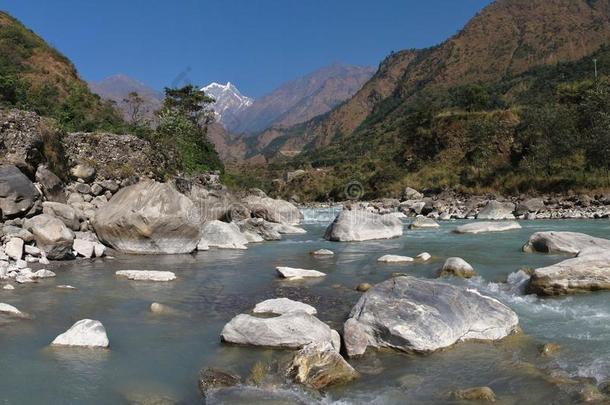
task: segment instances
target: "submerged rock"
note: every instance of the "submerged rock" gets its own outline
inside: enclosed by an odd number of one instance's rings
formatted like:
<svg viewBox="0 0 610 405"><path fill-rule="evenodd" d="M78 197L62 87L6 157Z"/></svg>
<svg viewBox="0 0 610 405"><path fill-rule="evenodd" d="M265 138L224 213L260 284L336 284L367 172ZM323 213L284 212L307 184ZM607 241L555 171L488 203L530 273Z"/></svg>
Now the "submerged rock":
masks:
<svg viewBox="0 0 610 405"><path fill-rule="evenodd" d="M277 267L276 269L279 274L284 278L291 280L300 280L306 278L314 278L323 277L327 275L322 272L315 270L310 270L294 268L286 267Z"/></svg>
<svg viewBox="0 0 610 405"><path fill-rule="evenodd" d="M315 315L317 311L313 306L300 302L291 300L287 298L278 298L274 299L269 299L257 304L253 310L253 313L264 313L280 315L295 312L304 312L311 315Z"/></svg>
<svg viewBox="0 0 610 405"><path fill-rule="evenodd" d="M494 220L498 220L515 219L513 213L515 210L515 205L509 202L505 203L497 202L499 201L492 200L483 208L477 216L477 219Z"/></svg>
<svg viewBox="0 0 610 405"><path fill-rule="evenodd" d="M151 181L146 181L123 188L106 204L97 211L93 222L93 226L98 236L103 243L125 253L148 254L168 254L189 253L195 251L200 238L200 227L199 218L191 200L179 192L170 184Z"/></svg>
<svg viewBox="0 0 610 405"><path fill-rule="evenodd" d="M477 234L482 233L501 232L518 229L522 228L518 222L514 221L506 221L504 222L478 222L462 225L456 228L454 232L461 234Z"/></svg>
<svg viewBox="0 0 610 405"><path fill-rule="evenodd" d="M225 325L221 333L222 341L236 344L291 349L298 349L312 342L330 342L338 350L340 346L340 338L338 333L312 315L302 312L294 312L270 318L260 318L245 314L238 315Z"/></svg>
<svg viewBox="0 0 610 405"><path fill-rule="evenodd" d="M343 210L337 216L332 224L330 224L326 231L325 236L327 240L339 242L358 241L362 241L378 239L389 239L403 235L403 225L401 220L391 215L381 215L362 210Z"/></svg>
<svg viewBox="0 0 610 405"><path fill-rule="evenodd" d="M150 311L155 314L164 315L176 315L180 312L175 309L167 305L155 302L153 302L150 306Z"/></svg>
<svg viewBox="0 0 610 405"><path fill-rule="evenodd" d="M476 274L472 266L467 262L463 259L458 257L451 257L446 260L441 269L438 276L454 276L464 278L473 278Z"/></svg>
<svg viewBox="0 0 610 405"><path fill-rule="evenodd" d="M368 347L381 348L386 347L408 352L430 352L447 347L459 342L469 340L499 340L516 331L518 327L518 317L512 310L494 298L482 295L478 291L455 286L436 281L418 279L413 277L397 277L377 285L364 294L352 310L344 326L344 339L347 352L349 356L362 355Z"/></svg>
<svg viewBox="0 0 610 405"><path fill-rule="evenodd" d="M494 392L491 388L487 387L476 387L474 388L464 389L460 390L456 390L450 393L450 399L456 400L477 401L496 402L496 396Z"/></svg>
<svg viewBox="0 0 610 405"><path fill-rule="evenodd" d="M402 263L413 262L414 260L413 258L405 256L393 255L385 255L383 256L378 258L377 260L378 262L389 263Z"/></svg>
<svg viewBox="0 0 610 405"><path fill-rule="evenodd" d="M361 283L357 285L356 290L359 292L365 292L372 288L372 285L368 283Z"/></svg>
<svg viewBox="0 0 610 405"><path fill-rule="evenodd" d="M61 260L71 257L73 243L75 235L59 218L45 214L41 214L25 221L24 227L34 235L37 247L44 251L47 258L53 260Z"/></svg>
<svg viewBox="0 0 610 405"><path fill-rule="evenodd" d="M594 251L553 265L541 268L535 269L531 277L527 288L527 292L542 295L562 295L595 291L600 290L610 290L610 251Z"/></svg>
<svg viewBox="0 0 610 405"><path fill-rule="evenodd" d="M213 220L214 221L209 221L204 224L201 231L202 237L199 244L204 244L210 247L214 247L222 249L247 249L248 240L236 224Z"/></svg>
<svg viewBox="0 0 610 405"><path fill-rule="evenodd" d="M582 250L590 248L597 249L610 249L610 240L591 236L586 234L573 232L538 232L531 235L527 242L523 247L524 252L557 253L577 254Z"/></svg>
<svg viewBox="0 0 610 405"><path fill-rule="evenodd" d="M161 282L172 281L176 279L176 275L172 272L166 271L158 271L136 270L123 270L115 272L116 276L125 277L130 280L141 281L156 281Z"/></svg>
<svg viewBox="0 0 610 405"><path fill-rule="evenodd" d="M60 346L68 346L91 347L107 348L109 345L109 341L104 327L100 321L88 319L84 319L77 322L67 331L57 336L51 345Z"/></svg>
<svg viewBox="0 0 610 405"><path fill-rule="evenodd" d="M286 374L297 382L314 389L320 390L332 385L347 383L359 377L358 372L348 363L343 358L333 347L328 341L321 343L312 343L307 345L295 354Z"/></svg>
<svg viewBox="0 0 610 405"><path fill-rule="evenodd" d="M416 229L435 228L439 228L440 226L435 220L422 216L417 216L409 226L410 229Z"/></svg>
<svg viewBox="0 0 610 405"><path fill-rule="evenodd" d="M205 368L199 371L198 384L199 390L202 396L206 397L209 391L215 389L231 387L241 383L241 379L238 375L221 370L210 368Z"/></svg>

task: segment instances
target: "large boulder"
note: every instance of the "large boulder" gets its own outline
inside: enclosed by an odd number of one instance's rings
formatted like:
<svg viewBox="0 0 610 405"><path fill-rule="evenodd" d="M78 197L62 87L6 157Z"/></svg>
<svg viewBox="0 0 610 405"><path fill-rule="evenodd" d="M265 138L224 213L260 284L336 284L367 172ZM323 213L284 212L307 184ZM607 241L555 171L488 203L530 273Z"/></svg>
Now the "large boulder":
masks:
<svg viewBox="0 0 610 405"><path fill-rule="evenodd" d="M25 215L34 205L40 194L34 185L16 166L8 165L2 165L0 168L0 218L10 218Z"/></svg>
<svg viewBox="0 0 610 405"><path fill-rule="evenodd" d="M170 254L189 253L195 250L200 239L200 225L199 218L191 200L176 190L171 184L152 181L145 181L123 188L106 204L97 211L93 221L93 226L100 240L105 244L125 253L146 254Z"/></svg>
<svg viewBox="0 0 610 405"><path fill-rule="evenodd" d="M280 199L274 199L267 197L263 197L251 195L243 199L242 202L251 212L254 217L262 218L270 222L281 223L286 223L292 225L296 225L300 223L303 218L303 216L299 209L291 203Z"/></svg>
<svg viewBox="0 0 610 405"><path fill-rule="evenodd" d="M328 341L321 343L312 343L304 347L295 354L287 370L287 375L297 382L313 389L320 390L332 385L346 383L358 378L359 374L332 346Z"/></svg>
<svg viewBox="0 0 610 405"><path fill-rule="evenodd" d="M518 317L512 310L494 298L485 296L474 290L459 287L436 281L424 280L412 277L397 277L377 285L366 292L352 310L344 326L344 340L348 356L363 355L367 347L382 348L391 348L406 352L418 352L425 353L448 347L459 342L469 340L500 340L518 329Z"/></svg>
<svg viewBox="0 0 610 405"><path fill-rule="evenodd" d="M515 219L513 213L515 210L515 204L508 202L499 202L495 200L492 200L483 208L477 216L477 219L494 220L498 220Z"/></svg>
<svg viewBox="0 0 610 405"><path fill-rule="evenodd" d="M80 228L80 222L79 218L75 209L68 205L56 202L46 201L42 203L43 213L49 215L54 216L61 220L66 226L74 231L78 231Z"/></svg>
<svg viewBox="0 0 610 405"><path fill-rule="evenodd" d="M532 234L523 248L524 252L557 253L564 253L576 255L581 251L588 248L601 249L610 249L610 240L591 236L586 234L573 232L554 232L539 232Z"/></svg>
<svg viewBox="0 0 610 405"><path fill-rule="evenodd" d="M65 188L64 184L60 178L47 168L43 166L39 166L35 175L36 180L41 186L42 191L47 201L51 201L65 204L67 200L65 192Z"/></svg>
<svg viewBox="0 0 610 405"><path fill-rule="evenodd" d="M57 336L51 344L55 346L70 346L98 348L107 348L109 345L109 341L104 327L100 321L88 319L84 319L77 322L67 331Z"/></svg>
<svg viewBox="0 0 610 405"><path fill-rule="evenodd" d="M281 224L268 222L261 218L250 218L235 223L240 227L241 232L246 233L250 233L259 235L262 238L267 241L281 240L282 237L276 226Z"/></svg>
<svg viewBox="0 0 610 405"><path fill-rule="evenodd" d="M260 318L245 314L238 315L225 325L221 333L221 339L225 342L243 345L247 345L291 349L299 349L312 342L330 342L337 351L340 346L340 338L338 333L312 315L302 312L292 312L280 316L269 318Z"/></svg>
<svg viewBox="0 0 610 405"><path fill-rule="evenodd" d="M476 274L472 266L467 262L463 259L458 257L449 257L445 262L439 272L439 276L453 276L463 278L473 278Z"/></svg>
<svg viewBox="0 0 610 405"><path fill-rule="evenodd" d="M71 256L73 242L75 237L74 233L69 229L65 225L59 218L45 214L41 214L25 221L24 227L33 234L38 248L45 252L47 258L53 260L61 260Z"/></svg>
<svg viewBox="0 0 610 405"><path fill-rule="evenodd" d="M502 232L511 230L522 229L521 225L515 221L503 221L501 222L476 222L463 225L457 227L454 232L461 234L477 234L481 233Z"/></svg>
<svg viewBox="0 0 610 405"><path fill-rule="evenodd" d="M237 225L233 223L228 223L216 220L205 222L201 230L202 237L200 243L212 247L224 249L247 249L248 240Z"/></svg>
<svg viewBox="0 0 610 405"><path fill-rule="evenodd" d="M610 251L590 250L592 251L585 251L578 256L547 267L535 269L530 279L529 285L527 287L527 292L547 296L573 294L601 290L610 290Z"/></svg>
<svg viewBox="0 0 610 405"><path fill-rule="evenodd" d="M343 210L338 214L333 223L330 224L325 233L325 239L332 241L342 242L355 241L362 241L378 239L387 239L397 237L403 235L403 225L401 220L392 215L380 215L362 210Z"/></svg>
<svg viewBox="0 0 610 405"><path fill-rule="evenodd" d="M546 207L543 198L532 198L524 201L516 205L516 214L523 215L529 213L535 213L546 210Z"/></svg>

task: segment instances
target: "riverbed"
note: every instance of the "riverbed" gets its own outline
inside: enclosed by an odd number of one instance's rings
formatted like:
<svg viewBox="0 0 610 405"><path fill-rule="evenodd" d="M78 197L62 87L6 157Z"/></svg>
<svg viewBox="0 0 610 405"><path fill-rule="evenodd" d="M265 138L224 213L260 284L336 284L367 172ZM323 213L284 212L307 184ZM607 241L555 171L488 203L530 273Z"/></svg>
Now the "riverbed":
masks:
<svg viewBox="0 0 610 405"><path fill-rule="evenodd" d="M610 379L610 292L558 298L541 298L523 295L513 276L508 284L507 277L522 268L534 268L561 261L565 256L522 253L520 249L531 233L546 230L574 231L610 238L610 220L521 221L523 229L496 234L460 235L450 232L465 221L442 222L438 230L408 230L398 239L353 243L334 243L323 240L323 232L334 213L308 212L304 235L287 236L281 241L249 245L248 250L212 250L191 255L165 256L138 256L118 255L114 258L71 261L53 269L58 277L30 285L17 285L15 291L0 290L0 300L34 316L32 320L16 320L0 316L0 402L10 404L61 403L116 404L143 397L159 396L185 404L202 403L197 390L197 374L202 367L216 367L231 370L245 376L256 362L273 363L290 359L290 352L226 345L218 337L224 324L237 314L250 311L258 301L283 296L316 306L319 318L338 330L361 294L354 289L360 282L377 283L401 273L432 279L445 258L458 255L472 264L479 276L471 280L446 279L451 283L465 285L497 298L518 313L523 334L494 343L463 343L431 355L410 355L393 352L372 352L350 363L363 375L359 380L316 396L294 387L288 390L302 403L357 404L451 403L446 394L456 388L488 386L494 390L500 403L572 403L576 394L569 384L555 384L557 377L586 377L594 385ZM102 321L110 338L110 350L50 348L48 343L83 317ZM177 274L177 281L165 283L138 282L115 278L115 270L168 270ZM276 276L276 265L318 270L329 274L323 279L303 282L283 281ZM434 257L426 263L396 264L377 263L377 258L386 254L414 256L425 251ZM164 303L178 311L170 316L150 313L152 302ZM556 355L544 357L538 353L538 346L550 342L562 345ZM315 257L308 253L321 247L335 251L334 257ZM210 403L238 403L237 397L211 397ZM66 283L77 288L73 290L56 288ZM254 399L240 398L247 404L257 403Z"/></svg>

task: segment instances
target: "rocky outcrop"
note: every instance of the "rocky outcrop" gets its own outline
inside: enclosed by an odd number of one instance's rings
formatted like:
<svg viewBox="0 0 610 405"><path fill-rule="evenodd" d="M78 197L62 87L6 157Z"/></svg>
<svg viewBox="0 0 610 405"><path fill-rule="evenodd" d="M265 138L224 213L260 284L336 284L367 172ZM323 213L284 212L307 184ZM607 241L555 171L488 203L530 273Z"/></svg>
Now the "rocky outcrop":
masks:
<svg viewBox="0 0 610 405"><path fill-rule="evenodd" d="M391 215L381 215L362 210L343 210L328 227L325 234L325 239L338 242L358 241L362 241L378 239L387 239L397 237L403 235L403 225L399 218Z"/></svg>
<svg viewBox="0 0 610 405"><path fill-rule="evenodd" d="M332 385L342 384L353 380L359 377L359 373L348 363L343 358L328 341L323 343L312 343L304 347L295 354L287 370L287 375L297 382L313 389L320 390Z"/></svg>
<svg viewBox="0 0 610 405"><path fill-rule="evenodd" d="M28 171L28 173L33 174L38 164L44 161L42 132L49 126L48 121L35 113L13 109L9 110L0 109L0 162L7 164L15 165Z"/></svg>
<svg viewBox="0 0 610 405"><path fill-rule="evenodd" d="M93 226L100 240L107 245L125 253L146 254L166 254L189 253L195 250L200 239L200 225L191 200L176 190L171 184L152 181L145 181L122 189L105 205L98 210L93 221Z"/></svg>
<svg viewBox="0 0 610 405"><path fill-rule="evenodd" d="M248 240L236 224L223 222L216 220L205 222L201 230L202 237L200 243L212 247L224 249L247 249Z"/></svg>
<svg viewBox="0 0 610 405"><path fill-rule="evenodd" d="M75 236L73 232L65 226L61 220L53 216L46 214L41 214L25 221L24 228L33 234L38 248L45 252L47 258L53 260L61 260L70 257L72 253L72 247Z"/></svg>
<svg viewBox="0 0 610 405"><path fill-rule="evenodd" d="M98 348L107 348L109 345L109 341L104 327L100 321L88 319L84 319L77 322L67 331L56 337L51 344L55 346L70 346Z"/></svg>
<svg viewBox="0 0 610 405"><path fill-rule="evenodd" d="M225 325L220 336L224 342L245 345L290 349L299 349L310 343L319 343L330 342L337 351L340 346L340 339L338 333L313 316L303 312L294 312L271 318L260 318L245 314L238 315Z"/></svg>
<svg viewBox="0 0 610 405"><path fill-rule="evenodd" d="M546 296L571 294L603 290L610 290L610 251L593 250L580 253L578 257L566 260L556 264L534 270L527 287L528 292Z"/></svg>
<svg viewBox="0 0 610 405"><path fill-rule="evenodd" d="M483 233L502 232L511 230L522 229L521 225L515 221L506 221L504 222L476 222L463 225L457 227L454 232L461 234L478 234Z"/></svg>
<svg viewBox="0 0 610 405"><path fill-rule="evenodd" d="M527 242L523 247L523 251L527 252L554 253L564 253L576 255L584 249L592 248L595 249L610 249L610 240L591 236L583 233L567 232L538 232L531 235Z"/></svg>
<svg viewBox="0 0 610 405"><path fill-rule="evenodd" d="M277 298L275 299L271 299L258 303L253 310L253 313L263 313L279 315L295 312L304 312L311 315L315 315L318 311L310 305L301 302L295 301L285 298Z"/></svg>
<svg viewBox="0 0 610 405"><path fill-rule="evenodd" d="M472 266L467 262L463 259L458 257L451 257L446 260L441 269L438 276L453 276L463 278L473 278L476 274Z"/></svg>
<svg viewBox="0 0 610 405"><path fill-rule="evenodd" d="M508 202L499 202L495 200L492 200L481 210L477 216L477 219L488 220L498 220L515 219L513 213L515 210L515 204Z"/></svg>
<svg viewBox="0 0 610 405"><path fill-rule="evenodd" d="M269 222L282 223L293 225L299 224L303 217L302 214L298 208L289 202L283 200L251 195L243 199L242 202L251 212L254 217L262 218Z"/></svg>
<svg viewBox="0 0 610 405"><path fill-rule="evenodd" d="M19 216L23 216L33 207L35 202L39 199L40 194L34 185L16 166L8 165L0 165L0 218L9 218Z"/></svg>
<svg viewBox="0 0 610 405"><path fill-rule="evenodd" d="M368 347L379 348L391 348L407 352L430 352L447 347L459 342L469 340L500 340L518 329L518 317L512 310L495 299L483 295L476 291L455 286L436 281L424 280L412 277L397 277L377 285L364 293L352 311L344 326L344 340L348 356L363 355Z"/></svg>

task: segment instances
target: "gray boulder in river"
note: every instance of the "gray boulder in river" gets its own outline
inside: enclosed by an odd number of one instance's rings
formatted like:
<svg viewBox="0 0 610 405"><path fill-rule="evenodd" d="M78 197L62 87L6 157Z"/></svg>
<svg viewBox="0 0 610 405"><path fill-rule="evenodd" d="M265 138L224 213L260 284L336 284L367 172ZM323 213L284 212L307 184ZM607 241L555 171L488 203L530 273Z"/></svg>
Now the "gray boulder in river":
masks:
<svg viewBox="0 0 610 405"><path fill-rule="evenodd" d="M531 235L527 242L523 247L523 251L528 252L553 253L564 253L576 255L584 249L592 248L601 249L610 249L610 240L591 236L586 234L573 232L538 232Z"/></svg>
<svg viewBox="0 0 610 405"><path fill-rule="evenodd" d="M398 277L376 285L365 293L352 310L349 318L344 325L344 341L348 356L363 355L368 347L379 348L391 348L406 352L417 352L426 353L447 347L459 342L469 340L499 340L518 330L518 317L512 310L497 300L483 295L477 291L440 282L409 277Z"/></svg>
<svg viewBox="0 0 610 405"><path fill-rule="evenodd" d="M476 222L463 225L457 227L454 232L461 234L477 234L482 233L501 232L518 229L522 228L518 222L514 221L503 221L501 222Z"/></svg>
<svg viewBox="0 0 610 405"><path fill-rule="evenodd" d="M480 212L477 216L477 219L494 220L498 220L515 219L513 213L515 210L515 204L508 202L504 203L493 200L487 203L487 204Z"/></svg>
<svg viewBox="0 0 610 405"><path fill-rule="evenodd" d="M280 316L268 318L260 318L245 314L238 315L225 325L221 333L221 339L225 342L246 345L292 349L299 349L312 342L330 342L337 351L340 347L340 338L338 333L312 315L302 312L292 312Z"/></svg>
<svg viewBox="0 0 610 405"><path fill-rule="evenodd" d="M547 267L535 269L531 277L527 288L527 292L546 296L580 293L601 290L610 290L610 251L605 251L592 249L582 251L578 256Z"/></svg>
<svg viewBox="0 0 610 405"><path fill-rule="evenodd" d="M8 165L0 166L0 213L2 218L18 216L24 216L40 196L40 194L34 185L16 166Z"/></svg>
<svg viewBox="0 0 610 405"><path fill-rule="evenodd" d="M363 210L343 210L337 216L327 229L325 235L325 239L338 242L361 241L380 239L389 239L403 235L403 224L400 219L393 215L381 215Z"/></svg>
<svg viewBox="0 0 610 405"><path fill-rule="evenodd" d="M93 226L100 240L106 244L122 252L140 254L170 254L189 253L195 250L200 239L200 222L198 214L191 200L176 190L172 184L152 181L145 181L122 189L106 204L97 211L93 222Z"/></svg>
<svg viewBox="0 0 610 405"><path fill-rule="evenodd" d="M242 202L246 208L250 210L253 217L262 218L267 221L277 223L285 223L293 225L299 224L303 217L303 215L297 207L291 203L283 200L252 195L243 199Z"/></svg>

